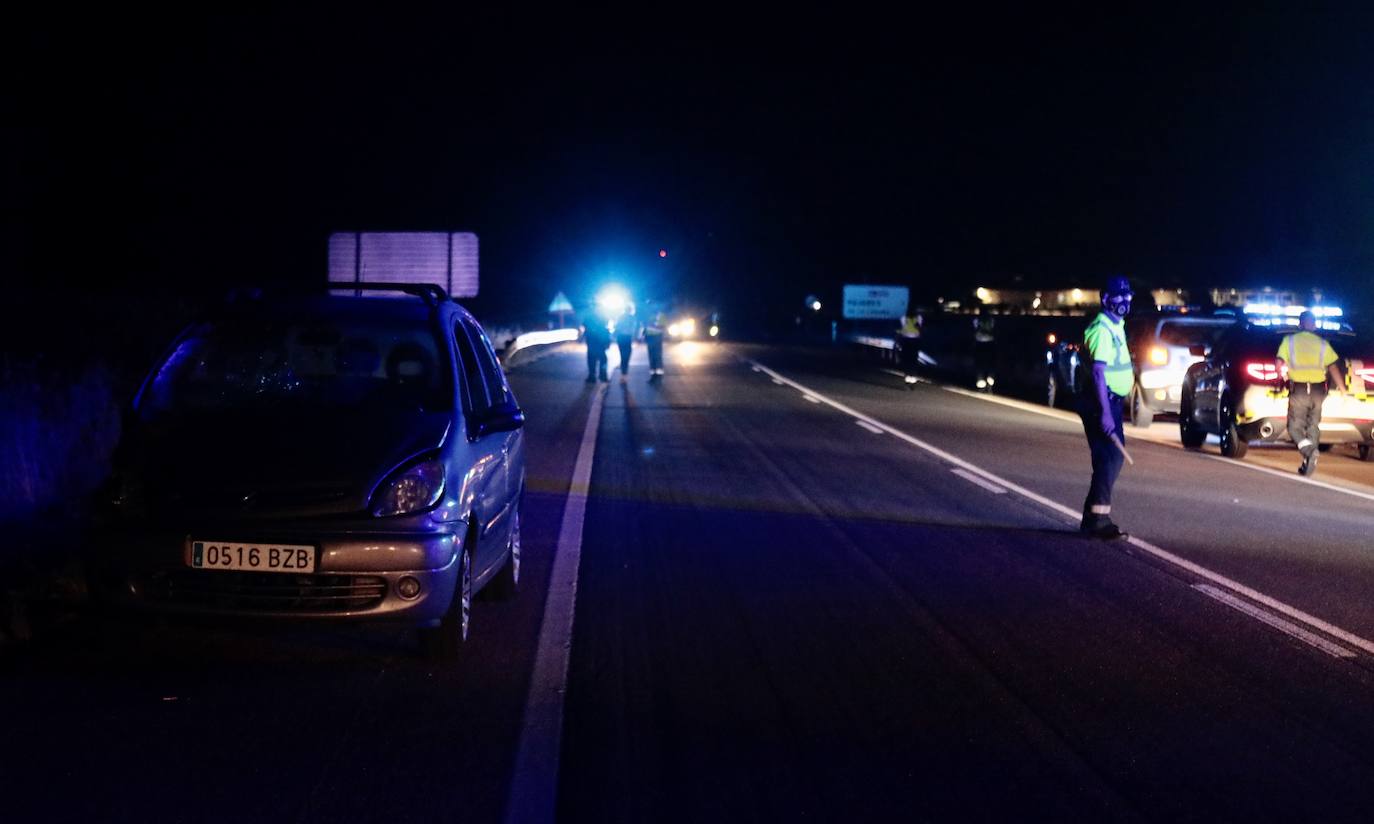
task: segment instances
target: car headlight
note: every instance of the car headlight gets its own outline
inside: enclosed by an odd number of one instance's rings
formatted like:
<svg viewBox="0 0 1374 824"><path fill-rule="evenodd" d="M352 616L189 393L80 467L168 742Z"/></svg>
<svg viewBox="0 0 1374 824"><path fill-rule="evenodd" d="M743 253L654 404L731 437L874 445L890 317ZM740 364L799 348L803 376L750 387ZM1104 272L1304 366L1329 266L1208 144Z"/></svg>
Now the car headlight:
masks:
<svg viewBox="0 0 1374 824"><path fill-rule="evenodd" d="M407 514L425 510L437 504L444 491L444 467L436 458L411 465L395 473L383 483L373 498L372 515L379 517Z"/></svg>

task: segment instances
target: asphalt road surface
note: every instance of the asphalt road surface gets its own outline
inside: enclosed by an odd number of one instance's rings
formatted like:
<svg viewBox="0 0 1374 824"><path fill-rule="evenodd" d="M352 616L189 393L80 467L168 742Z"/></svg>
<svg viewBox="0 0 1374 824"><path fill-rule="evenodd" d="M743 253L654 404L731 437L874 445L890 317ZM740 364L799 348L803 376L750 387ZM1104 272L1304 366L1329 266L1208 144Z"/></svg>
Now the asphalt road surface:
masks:
<svg viewBox="0 0 1374 824"><path fill-rule="evenodd" d="M826 351L690 343L670 348L666 379L651 385L641 360L624 383L585 385L581 352L569 346L512 370L513 385L528 414L529 478L523 519L525 575L517 600L476 604L471 645L457 665L425 663L409 632L78 621L0 659L4 729L0 782L4 821L561 821L1168 820L1368 820L1374 799L1374 485L1374 466L1330 453L1313 482L1296 476L1293 453L1274 450L1242 464L1172 446L1167 429L1127 442L1135 460L1118 482L1114 514L1133 540L1102 544L1075 534L1090 467L1080 424L1068 414L923 383L908 393L894 376Z"/></svg>

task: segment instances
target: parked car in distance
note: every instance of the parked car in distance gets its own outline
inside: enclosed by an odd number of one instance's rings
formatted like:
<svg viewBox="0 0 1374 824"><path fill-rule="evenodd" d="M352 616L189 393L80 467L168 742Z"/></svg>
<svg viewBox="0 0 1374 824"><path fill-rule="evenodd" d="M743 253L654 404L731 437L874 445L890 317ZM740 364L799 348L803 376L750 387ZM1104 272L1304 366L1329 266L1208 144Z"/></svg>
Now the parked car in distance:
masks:
<svg viewBox="0 0 1374 824"><path fill-rule="evenodd" d="M1127 403L1128 417L1136 427L1148 427L1158 413L1178 414L1184 376L1189 366L1202 359L1190 353L1191 348L1198 345L1210 345L1226 330L1238 322L1237 315L1191 312L1165 309L1131 315L1127 320L1127 337L1135 371L1135 383Z"/></svg>
<svg viewBox="0 0 1374 824"><path fill-rule="evenodd" d="M1251 442L1279 442L1287 440L1287 396L1285 372L1275 358L1281 338L1295 328L1242 322L1225 331L1212 346L1198 345L1193 352L1202 358L1187 369L1182 390L1179 416L1180 438L1185 447L1199 448L1210 433L1219 436L1223 456L1243 459ZM1355 444L1362 459L1368 460L1374 440L1374 400L1368 392L1374 387L1374 345L1346 330L1323 333L1341 358L1338 363L1345 380L1345 393L1329 392L1322 406L1321 436L1323 449L1339 443Z"/></svg>
<svg viewBox="0 0 1374 824"><path fill-rule="evenodd" d="M129 408L91 559L92 591L111 606L171 613L316 621L397 621L418 628L425 650L438 658L456 655L468 637L473 596L485 587L513 596L520 575L520 511L525 476L523 414L479 322L437 287L391 284L324 284L312 293L262 293L230 302L183 332L144 381Z"/></svg>

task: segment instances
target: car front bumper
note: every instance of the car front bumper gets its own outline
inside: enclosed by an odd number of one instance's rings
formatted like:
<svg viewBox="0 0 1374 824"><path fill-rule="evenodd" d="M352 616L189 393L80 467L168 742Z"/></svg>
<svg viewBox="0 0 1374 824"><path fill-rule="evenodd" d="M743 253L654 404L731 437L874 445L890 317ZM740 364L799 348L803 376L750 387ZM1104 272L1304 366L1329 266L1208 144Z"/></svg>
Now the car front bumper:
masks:
<svg viewBox="0 0 1374 824"><path fill-rule="evenodd" d="M91 553L92 583L101 598L112 606L151 611L229 617L339 621L397 621L422 626L435 626L447 611L456 588L458 572L457 553L463 531L374 533L247 529L218 528L193 532L128 532L107 534ZM191 568L188 549L193 537L241 540L246 543L313 545L316 549L315 571L306 573ZM407 577L420 585L414 597L403 597L397 587Z"/></svg>
<svg viewBox="0 0 1374 824"><path fill-rule="evenodd" d="M1152 411L1157 412L1179 414L1184 371L1161 368L1159 369L1142 369L1137 380L1141 391L1141 398Z"/></svg>

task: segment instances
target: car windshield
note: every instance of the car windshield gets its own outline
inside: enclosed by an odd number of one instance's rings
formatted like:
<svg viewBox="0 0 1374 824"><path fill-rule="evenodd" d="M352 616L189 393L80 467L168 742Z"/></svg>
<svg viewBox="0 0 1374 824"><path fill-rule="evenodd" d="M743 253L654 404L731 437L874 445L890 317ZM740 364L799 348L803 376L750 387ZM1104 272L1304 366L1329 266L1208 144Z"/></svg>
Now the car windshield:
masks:
<svg viewBox="0 0 1374 824"><path fill-rule="evenodd" d="M1184 346L1213 343L1229 328L1234 325L1235 320L1218 320L1196 321L1175 320L1162 322L1158 335L1160 341L1165 345Z"/></svg>
<svg viewBox="0 0 1374 824"><path fill-rule="evenodd" d="M139 412L144 418L206 411L271 410L289 407L316 407L348 410L362 407L419 408L433 412L452 408L451 377L432 326L417 314L336 312L312 315L277 313L237 316L201 323L189 330L155 372L139 402Z"/></svg>

